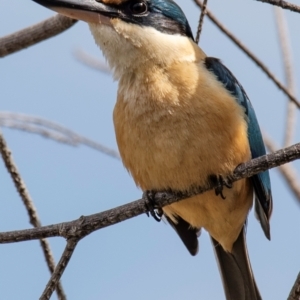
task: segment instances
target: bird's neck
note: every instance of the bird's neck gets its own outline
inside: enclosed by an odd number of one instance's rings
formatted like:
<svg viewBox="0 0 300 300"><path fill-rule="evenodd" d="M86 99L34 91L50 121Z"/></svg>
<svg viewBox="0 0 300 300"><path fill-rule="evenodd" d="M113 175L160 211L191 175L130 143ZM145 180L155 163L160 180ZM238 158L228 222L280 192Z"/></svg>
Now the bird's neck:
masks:
<svg viewBox="0 0 300 300"><path fill-rule="evenodd" d="M97 44L101 49L114 73L115 80L121 80L125 77L140 76L148 74L157 69L163 69L168 67L174 63L187 62L195 62L200 60L200 58L205 56L201 49L190 39L184 36L167 34L160 32L153 28L149 27L142 27L137 25L125 23L119 20L112 20L112 27L102 25L90 24L90 28Z"/></svg>

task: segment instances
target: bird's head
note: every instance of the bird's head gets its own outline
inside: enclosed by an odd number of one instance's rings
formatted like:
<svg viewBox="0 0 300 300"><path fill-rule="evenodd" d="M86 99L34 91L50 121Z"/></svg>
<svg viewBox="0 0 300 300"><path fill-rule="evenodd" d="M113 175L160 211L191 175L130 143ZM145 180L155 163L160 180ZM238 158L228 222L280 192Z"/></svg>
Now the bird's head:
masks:
<svg viewBox="0 0 300 300"><path fill-rule="evenodd" d="M153 64L164 64L172 61L185 60L194 60L195 56L195 45L192 32L188 22L181 8L173 0L59 0L34 0L34 1L59 13L75 19L86 21L89 25L96 42L101 48L111 67L115 69L116 77L120 77L125 70L136 68L150 61Z"/></svg>

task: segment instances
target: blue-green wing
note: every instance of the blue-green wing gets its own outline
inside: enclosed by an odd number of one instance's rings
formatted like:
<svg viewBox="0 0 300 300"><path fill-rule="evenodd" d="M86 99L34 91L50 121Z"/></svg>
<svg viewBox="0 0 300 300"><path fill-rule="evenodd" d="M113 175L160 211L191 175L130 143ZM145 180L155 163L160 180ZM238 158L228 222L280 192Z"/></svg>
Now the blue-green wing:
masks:
<svg viewBox="0 0 300 300"><path fill-rule="evenodd" d="M245 115L248 125L248 136L252 159L266 154L266 152L262 136L254 110L248 97L241 85L233 75L218 59L210 57L205 58L205 65L209 71L211 71L230 93L234 96L236 100L245 110ZM269 172L265 171L251 177L255 192L255 210L261 224L263 230L267 238L270 239L270 231L269 220L272 210L272 201L271 186Z"/></svg>

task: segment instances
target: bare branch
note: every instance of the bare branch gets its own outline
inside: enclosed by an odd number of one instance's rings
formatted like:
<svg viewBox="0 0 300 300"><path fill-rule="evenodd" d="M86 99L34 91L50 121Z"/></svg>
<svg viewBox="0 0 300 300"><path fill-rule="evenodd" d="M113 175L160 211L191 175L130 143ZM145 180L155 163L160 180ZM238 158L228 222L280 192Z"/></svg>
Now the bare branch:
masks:
<svg viewBox="0 0 300 300"><path fill-rule="evenodd" d="M0 151L5 164L7 169L10 174L13 181L17 190L20 195L23 202L25 206L28 210L30 221L31 224L36 227L40 227L41 225L39 220L37 216L37 213L35 207L33 207L33 203L24 182L21 177L12 158L11 153L6 144L2 134L0 132Z"/></svg>
<svg viewBox="0 0 300 300"><path fill-rule="evenodd" d="M40 228L6 232L0 233L0 244L18 242L31 240L58 236L62 236L68 239L73 237L82 238L87 235L96 230L107 227L148 212L146 200L142 199L96 214L88 216L82 216L79 220L46 226ZM245 163L240 164L234 171L231 177L233 182L243 178L250 177L256 174L294 160L300 158L300 143L294 145L271 154L265 155ZM154 199L158 207L162 207L184 199L204 192L217 187L211 183L198 188L195 194L182 193L160 192L156 193Z"/></svg>
<svg viewBox="0 0 300 300"><path fill-rule="evenodd" d="M65 144L76 147L78 144L70 138L47 129L41 128L37 126L24 123L17 122L12 120L12 121L8 120L6 121L0 120L0 127L5 127L13 129L15 129L31 133L37 134L45 138L51 139L57 142Z"/></svg>
<svg viewBox="0 0 300 300"><path fill-rule="evenodd" d="M40 300L46 300L50 299L51 296L66 268L71 258L78 243L79 239L75 238L72 238L67 241L67 244L59 262L56 267L54 272L52 274L51 278L50 278L46 287L42 295L41 294Z"/></svg>
<svg viewBox="0 0 300 300"><path fill-rule="evenodd" d="M87 146L103 153L114 158L120 159L118 152L100 144L92 140L80 135L69 129L61 125L45 119L28 115L16 113L6 112L0 112L0 127L6 127L20 130L32 133L38 134L46 138L49 138L58 142L70 145L71 146L77 146L81 144Z"/></svg>
<svg viewBox="0 0 300 300"><path fill-rule="evenodd" d="M284 14L283 10L277 7L274 7L274 11L277 28L280 46L282 54L284 66L286 82L288 90L291 94L296 95L295 72L294 73L292 54L291 43L289 37L289 32L287 23ZM285 135L284 148L292 144L295 129L296 117L296 107L294 103L288 100L287 105L287 111L286 124Z"/></svg>
<svg viewBox="0 0 300 300"><path fill-rule="evenodd" d="M281 174L283 177L298 201L299 205L300 203L300 188L299 184L300 180L296 171L291 164L288 165L287 164L279 166L279 170ZM264 133L263 136L264 142L266 146L269 150L271 152L275 152L278 148L275 144L273 140Z"/></svg>
<svg viewBox="0 0 300 300"><path fill-rule="evenodd" d="M288 96L290 100L294 102L297 106L299 108L300 108L300 104L299 102L288 90L262 62L244 45L219 21L218 20L208 9L207 11L207 15L210 20L230 39L252 60L255 62L258 67L260 67L263 72L274 82L276 86ZM203 5L202 1L198 0L193 0L197 6L198 6L202 9Z"/></svg>
<svg viewBox="0 0 300 300"><path fill-rule="evenodd" d="M37 24L36 24L4 37L0 38L0 57L4 57L8 55L21 50L38 43L44 40L52 37L66 30L76 23L77 21L58 14Z"/></svg>
<svg viewBox="0 0 300 300"><path fill-rule="evenodd" d="M102 61L97 58L92 56L84 51L79 49L78 49L74 51L74 55L78 61L89 67L102 72L106 74L110 74L112 73L110 69L106 63Z"/></svg>
<svg viewBox="0 0 300 300"><path fill-rule="evenodd" d="M290 10L294 12L296 12L300 13L300 6L298 6L294 4L281 0L255 0L261 2L270 4L281 7L282 8Z"/></svg>
<svg viewBox="0 0 300 300"><path fill-rule="evenodd" d="M300 271L297 277L293 287L291 291L287 300L299 300L300 298Z"/></svg>
<svg viewBox="0 0 300 300"><path fill-rule="evenodd" d="M195 41L196 41L197 44L199 44L201 32L202 30L204 18L207 12L207 4L208 0L204 0L203 5L201 9L200 19L199 20L197 32Z"/></svg>
<svg viewBox="0 0 300 300"><path fill-rule="evenodd" d="M24 182L22 179L12 158L11 153L7 146L3 136L0 131L0 152L4 161L6 167L11 176L17 190L27 210L29 216L30 222L33 226L37 228L41 227L41 223L38 216L37 211L31 198ZM46 239L41 239L40 242L47 264L50 273L54 272L55 264L52 252L49 244ZM65 300L66 298L62 285L59 283L57 286L57 293L60 300Z"/></svg>
<svg viewBox="0 0 300 300"><path fill-rule="evenodd" d="M50 274L54 274L53 273L55 269L55 263L53 254L51 250L50 245L47 239L40 239L40 243L43 251ZM66 300L67 298L65 293L61 282L57 282L56 287L56 292L59 300Z"/></svg>

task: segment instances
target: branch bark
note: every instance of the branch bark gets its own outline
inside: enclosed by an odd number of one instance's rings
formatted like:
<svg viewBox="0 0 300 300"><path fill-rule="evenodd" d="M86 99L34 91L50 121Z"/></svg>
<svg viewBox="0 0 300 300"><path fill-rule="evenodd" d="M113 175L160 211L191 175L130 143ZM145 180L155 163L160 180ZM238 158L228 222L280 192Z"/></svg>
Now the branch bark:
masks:
<svg viewBox="0 0 300 300"><path fill-rule="evenodd" d="M107 227L148 212L145 199L138 200L103 212L88 216L83 216L77 220L38 228L0 233L0 244L18 242L60 236L70 239L74 237L78 238L82 238L87 235L96 230ZM233 182L243 178L250 177L256 174L264 171L300 158L300 143L294 145L267 155L262 156L240 165L233 171L231 178ZM195 195L195 194L189 194L165 192L156 192L155 199L157 207L162 207ZM196 194L200 194L216 187L216 185L208 184L205 186L199 187Z"/></svg>
<svg viewBox="0 0 300 300"><path fill-rule="evenodd" d="M196 43L199 44L200 38L200 37L202 30L204 19L205 16L207 12L207 4L208 0L204 0L202 8L201 7L201 12L198 24L197 32L195 40Z"/></svg>
<svg viewBox="0 0 300 300"><path fill-rule="evenodd" d="M300 298L300 271L297 277L293 287L291 291L287 300L299 300Z"/></svg>
<svg viewBox="0 0 300 300"><path fill-rule="evenodd" d="M57 285L71 258L78 243L79 239L75 238L72 238L68 240L68 241L64 251L59 262L56 267L54 272L53 272L51 277L48 282L44 291L40 298L40 300L46 300L50 299L51 296Z"/></svg>
<svg viewBox="0 0 300 300"><path fill-rule="evenodd" d="M24 182L13 160L11 153L6 144L6 143L4 138L0 130L0 152L4 161L6 167L11 176L11 177L20 196L27 211L29 216L30 222L33 226L37 228L41 227L41 223L38 216L37 211L31 198ZM49 242L45 239L40 239L40 244L49 270L51 274L54 272L55 267L55 263L53 255L50 246ZM67 299L62 286L59 281L56 288L58 297L61 300Z"/></svg>
<svg viewBox="0 0 300 300"><path fill-rule="evenodd" d="M4 57L8 55L16 52L36 44L44 40L52 37L66 30L75 24L77 21L58 14L37 24L36 24L4 37L0 38L0 57Z"/></svg>
<svg viewBox="0 0 300 300"><path fill-rule="evenodd" d="M284 9L287 9L291 11L300 13L300 6L294 4L281 0L255 0L257 1L274 5L280 7Z"/></svg>

